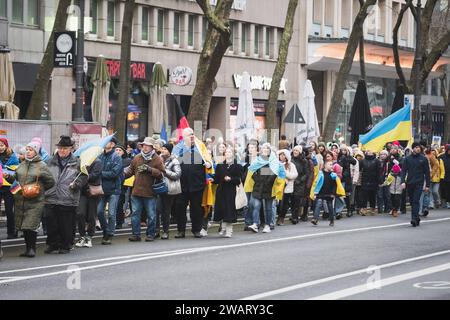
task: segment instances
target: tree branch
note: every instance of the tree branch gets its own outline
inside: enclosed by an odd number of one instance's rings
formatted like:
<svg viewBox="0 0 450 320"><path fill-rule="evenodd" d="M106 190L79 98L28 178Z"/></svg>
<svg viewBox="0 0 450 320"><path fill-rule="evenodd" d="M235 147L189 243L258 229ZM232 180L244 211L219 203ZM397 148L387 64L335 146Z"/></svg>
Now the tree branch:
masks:
<svg viewBox="0 0 450 320"><path fill-rule="evenodd" d="M400 82L408 92L409 88L406 82L406 79L403 70L401 66L399 53L398 46L398 32L402 22L405 13L411 6L412 8L412 2L413 1L409 0L406 4L400 11L395 25L393 31L393 52L396 70L399 77Z"/></svg>
<svg viewBox="0 0 450 320"><path fill-rule="evenodd" d="M229 35L230 33L230 29L229 25L219 18L214 11L213 11L211 6L209 0L196 0L197 3L200 7L204 13L209 23L217 30L222 34Z"/></svg>
<svg viewBox="0 0 450 320"><path fill-rule="evenodd" d="M427 56L426 60L424 62L423 67L421 73L421 81L423 82L427 79L429 74L434 66L438 61L443 54L448 48L450 45L450 29L449 29L433 48Z"/></svg>

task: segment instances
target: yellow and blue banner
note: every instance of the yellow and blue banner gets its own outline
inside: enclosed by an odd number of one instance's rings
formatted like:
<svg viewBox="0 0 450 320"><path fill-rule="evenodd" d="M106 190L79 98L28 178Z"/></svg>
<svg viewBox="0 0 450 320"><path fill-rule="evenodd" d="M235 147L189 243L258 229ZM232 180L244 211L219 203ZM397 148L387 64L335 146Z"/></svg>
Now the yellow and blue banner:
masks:
<svg viewBox="0 0 450 320"><path fill-rule="evenodd" d="M104 149L114 136L116 134L113 134L101 139L97 139L87 143L74 152L74 155L80 158L80 171L88 176L87 166L90 166L94 162L97 157L103 153Z"/></svg>
<svg viewBox="0 0 450 320"><path fill-rule="evenodd" d="M369 150L375 152L379 152L383 150L386 144L386 143L399 140L402 141L412 141L412 135L411 108L407 105L383 120L376 125L366 134L360 135L359 140L364 150Z"/></svg>

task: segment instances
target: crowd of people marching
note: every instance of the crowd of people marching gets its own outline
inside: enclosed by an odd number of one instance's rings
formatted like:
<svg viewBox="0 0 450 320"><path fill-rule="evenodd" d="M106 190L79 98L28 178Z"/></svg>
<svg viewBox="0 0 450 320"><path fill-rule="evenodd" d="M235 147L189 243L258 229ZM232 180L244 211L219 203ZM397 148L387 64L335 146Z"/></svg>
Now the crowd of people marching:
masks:
<svg viewBox="0 0 450 320"><path fill-rule="evenodd" d="M76 247L92 247L92 240L97 228L103 231L102 245L110 245L117 229L124 227L126 217L131 216L132 242L142 241L141 228L146 226L145 241L150 242L158 238L165 240L169 239L169 226L176 221L177 227L176 239L186 237L187 211L188 207L193 237L200 238L208 235L208 227L211 221L220 222L219 235L230 238L239 213L244 216L245 231L268 233L285 223L289 211L291 223L308 222L309 212L314 213L310 221L314 225L319 224L321 215L332 226L344 216L388 214L394 217L406 213L407 201L411 204L411 226L420 226L420 216L427 216L430 209L442 207L450 208L450 145L442 147L417 143L405 148L397 141L386 144L385 150L378 153L360 150L357 145L349 146L342 143L303 143L295 146L283 136L277 146L255 140L249 140L244 151L236 145L209 139L203 142L194 136L192 129L186 128L180 141L164 141L156 137L146 137L139 142L122 145L114 138L107 144L102 154L84 170L80 167L80 160L73 152L74 143L70 136L61 136L54 154L50 156L42 147L42 140L36 137L24 147L12 149L5 138L0 138L0 173L2 177L0 193L6 211L8 239L17 238L20 230L25 240L26 248L21 257L35 257L38 230L42 227L47 236L45 253L68 253Z"/></svg>

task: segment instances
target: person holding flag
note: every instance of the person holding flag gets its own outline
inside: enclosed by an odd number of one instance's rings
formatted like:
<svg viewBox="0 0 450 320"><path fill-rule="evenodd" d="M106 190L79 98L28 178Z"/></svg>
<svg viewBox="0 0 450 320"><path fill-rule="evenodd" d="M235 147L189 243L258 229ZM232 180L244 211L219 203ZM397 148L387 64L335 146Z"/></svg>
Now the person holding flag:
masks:
<svg viewBox="0 0 450 320"><path fill-rule="evenodd" d="M31 141L26 147L25 161L20 164L13 175L5 174L4 176L8 181L12 183L11 191L14 195L15 201L15 215L16 229L22 231L24 235L26 246L26 251L19 256L23 257L27 257L31 258L35 257L36 249L37 230L41 221L44 208L44 203L45 197L44 192L54 186L55 181L47 166L40 156L41 144L37 141ZM35 185L39 186L34 194L30 194L27 190Z"/></svg>
<svg viewBox="0 0 450 320"><path fill-rule="evenodd" d="M56 253L65 254L70 252L74 239L74 232L76 216L76 212L79 202L81 189L87 182L87 175L82 172L81 164L81 160L72 153L74 143L70 136L62 135L57 145L57 151L55 155L50 158L47 164L50 171L55 181L55 185L45 192L45 199L47 218L47 248L44 253Z"/></svg>

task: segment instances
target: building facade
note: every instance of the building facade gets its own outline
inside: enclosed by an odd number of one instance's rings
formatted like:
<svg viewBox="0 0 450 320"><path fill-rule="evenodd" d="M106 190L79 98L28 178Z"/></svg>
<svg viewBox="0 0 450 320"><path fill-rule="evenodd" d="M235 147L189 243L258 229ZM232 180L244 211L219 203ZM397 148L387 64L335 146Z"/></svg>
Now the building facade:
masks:
<svg viewBox="0 0 450 320"><path fill-rule="evenodd" d="M151 134L148 107L148 87L154 63L160 62L169 75L168 97L169 115L178 103L187 114L196 79L196 68L207 28L207 22L195 0L138 0L133 22L133 35L131 55L132 65L132 81L128 119L128 134L130 139ZM224 132L234 127L239 91L240 77L245 70L252 76L253 95L258 128L263 128L271 79L278 55L278 50L289 0L236 0L231 14L232 44L225 56L216 78L217 85L211 105L208 126ZM311 79L316 96L316 106L320 127L325 119L334 86L334 82L359 5L359 0L299 0L286 70L280 93L278 106L281 131L284 131L283 118L301 98L305 79ZM11 49L17 87L16 102L24 114L30 98L38 67L48 40L58 1L54 0L0 0L0 40ZM377 5L373 7L365 26L367 79L370 103L375 121L389 114L396 87L396 73L392 58L392 27L404 0L379 0ZM110 108L111 124L114 117L117 100L120 63L121 26L125 1L97 0L85 0L85 54L89 67L86 75L85 118L90 121L90 99L93 91L89 81L96 58L100 55L106 57L111 77ZM70 69L55 69L50 83L48 101L48 114L42 115L53 120L71 121L75 96L74 72ZM414 18L408 13L400 30L401 60L407 74L412 63L414 43ZM344 96L343 106L339 113L337 132L345 132L359 75L359 65L356 57ZM444 101L440 95L440 82L435 79L440 73L432 72L422 102L424 106L431 104L434 112L440 112ZM78 22L76 15L68 19L68 28L75 30ZM170 125L174 126L173 117Z"/></svg>

